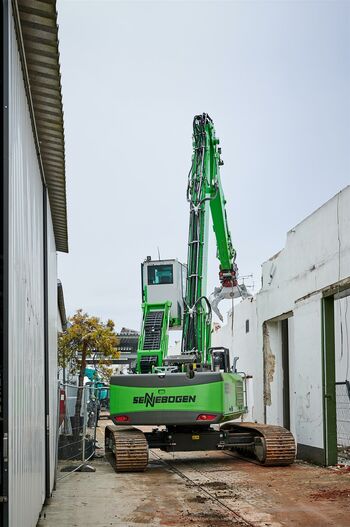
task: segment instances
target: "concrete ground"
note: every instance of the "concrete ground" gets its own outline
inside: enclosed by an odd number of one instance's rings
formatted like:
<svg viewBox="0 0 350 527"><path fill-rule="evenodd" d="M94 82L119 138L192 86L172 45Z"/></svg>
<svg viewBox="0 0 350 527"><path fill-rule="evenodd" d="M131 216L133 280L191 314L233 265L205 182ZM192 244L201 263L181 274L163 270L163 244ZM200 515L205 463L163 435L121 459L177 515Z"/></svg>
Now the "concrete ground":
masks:
<svg viewBox="0 0 350 527"><path fill-rule="evenodd" d="M151 452L149 468L143 473L116 474L110 464L103 459L94 460L91 464L97 469L95 473L73 473L59 481L50 503L44 508L38 527L98 527L121 526L129 527L164 526L218 527L235 525L240 526L270 527L291 526L320 527L325 526L344 527L349 525L350 509L350 473L346 467L342 469L325 469L298 462L290 467L262 467L221 452L169 454L156 450Z"/></svg>

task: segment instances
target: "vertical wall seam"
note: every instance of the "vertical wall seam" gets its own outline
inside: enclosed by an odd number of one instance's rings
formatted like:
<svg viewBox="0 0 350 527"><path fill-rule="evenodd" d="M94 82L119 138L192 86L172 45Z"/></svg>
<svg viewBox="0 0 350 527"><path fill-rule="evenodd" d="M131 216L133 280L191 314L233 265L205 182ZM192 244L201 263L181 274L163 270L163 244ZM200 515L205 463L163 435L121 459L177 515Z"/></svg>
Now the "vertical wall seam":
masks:
<svg viewBox="0 0 350 527"><path fill-rule="evenodd" d="M48 245L47 238L48 234L47 223L47 215L48 209L47 190L44 183L42 187L43 191L43 265L43 286L44 296L43 300L44 308L44 392L45 432L45 495L47 500L51 494L50 483L50 410L49 375L49 347L48 294Z"/></svg>

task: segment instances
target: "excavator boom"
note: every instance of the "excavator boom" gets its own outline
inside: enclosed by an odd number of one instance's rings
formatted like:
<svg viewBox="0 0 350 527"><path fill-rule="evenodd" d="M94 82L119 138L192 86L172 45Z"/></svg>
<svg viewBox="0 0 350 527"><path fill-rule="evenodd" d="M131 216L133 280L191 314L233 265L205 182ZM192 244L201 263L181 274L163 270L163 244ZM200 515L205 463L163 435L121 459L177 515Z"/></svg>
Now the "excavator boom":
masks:
<svg viewBox="0 0 350 527"><path fill-rule="evenodd" d="M245 296L246 290L238 287L237 280L236 252L233 247L227 219L226 203L220 177L220 168L223 164L219 139L216 136L212 119L204 113L193 118L193 153L191 169L189 174L187 192L187 199L190 204L187 269L187 285L186 289L182 344L182 354L188 353L195 354L198 358L198 362L207 363L211 360L208 351L210 349L211 321L212 306L221 319L222 318L217 306L222 299ZM215 289L210 302L207 297L207 274L208 228L210 215L211 215L217 248L217 257L220 263L219 271L220 287Z"/></svg>

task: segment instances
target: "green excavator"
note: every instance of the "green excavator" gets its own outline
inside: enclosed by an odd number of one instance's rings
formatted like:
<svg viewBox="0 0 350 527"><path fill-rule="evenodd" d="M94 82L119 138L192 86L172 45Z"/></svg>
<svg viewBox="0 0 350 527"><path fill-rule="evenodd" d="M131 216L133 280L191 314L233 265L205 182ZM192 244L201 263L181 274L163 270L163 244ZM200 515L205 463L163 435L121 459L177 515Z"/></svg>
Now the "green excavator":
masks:
<svg viewBox="0 0 350 527"><path fill-rule="evenodd" d="M254 458L263 465L289 465L295 460L295 441L290 431L278 426L241 421L247 411L246 402L245 375L237 372L235 360L231 366L229 350L223 347L211 347L212 310L222 317L217 306L221 300L248 296L246 288L237 279L236 253L232 244L225 208L226 203L220 179L221 151L212 120L207 113L193 117L193 157L188 179L187 194L190 210L187 266L176 260L153 260L148 256L141 266L143 319L138 345L135 373L127 375L114 375L110 382L110 417L114 424L106 427L105 436L106 454L118 471L141 471L147 468L149 448L158 448L168 452L185 451L229 450ZM217 246L217 257L220 263L219 274L220 284L208 300L207 293L208 232L211 215ZM168 338L169 329L182 329L181 353L169 353Z"/></svg>

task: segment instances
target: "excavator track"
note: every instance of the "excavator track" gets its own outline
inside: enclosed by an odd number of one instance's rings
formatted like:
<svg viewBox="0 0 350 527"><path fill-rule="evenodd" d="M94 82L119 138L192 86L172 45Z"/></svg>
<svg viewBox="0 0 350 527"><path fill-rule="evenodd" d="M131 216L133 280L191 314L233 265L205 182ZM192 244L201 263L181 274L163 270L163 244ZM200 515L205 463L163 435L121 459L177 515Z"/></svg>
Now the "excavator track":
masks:
<svg viewBox="0 0 350 527"><path fill-rule="evenodd" d="M144 471L148 464L149 453L147 441L142 431L136 428L130 427L123 427L111 425L105 429L105 452L106 456L114 467L117 472L135 472Z"/></svg>
<svg viewBox="0 0 350 527"><path fill-rule="evenodd" d="M222 429L234 432L247 432L251 433L254 440L254 446L250 450L254 455L259 463L265 466L284 466L294 463L296 454L296 447L294 437L290 431L280 426L247 422L241 423L234 423L230 422L221 426ZM243 455L245 450L244 446L242 449L237 449L239 453L242 450Z"/></svg>

